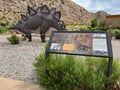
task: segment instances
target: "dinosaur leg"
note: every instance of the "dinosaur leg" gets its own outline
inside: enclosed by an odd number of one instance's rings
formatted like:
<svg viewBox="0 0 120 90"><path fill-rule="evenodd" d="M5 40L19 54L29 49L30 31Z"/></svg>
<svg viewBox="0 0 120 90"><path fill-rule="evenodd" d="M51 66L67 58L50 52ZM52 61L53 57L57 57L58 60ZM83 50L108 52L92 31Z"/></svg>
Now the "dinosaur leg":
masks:
<svg viewBox="0 0 120 90"><path fill-rule="evenodd" d="M41 36L41 38L42 42L46 42L45 37L47 36L44 34L39 35Z"/></svg>
<svg viewBox="0 0 120 90"><path fill-rule="evenodd" d="M26 34L26 37L29 39L27 40L31 42L32 41L32 37L30 33L30 35L28 34Z"/></svg>
<svg viewBox="0 0 120 90"><path fill-rule="evenodd" d="M46 21L44 21L40 28L40 33L42 42L46 42L45 37L46 37L45 33L47 32L50 27L50 23Z"/></svg>
<svg viewBox="0 0 120 90"><path fill-rule="evenodd" d="M24 28L23 33L25 33L25 35L28 39L28 41L32 41L32 36L30 30L25 29Z"/></svg>

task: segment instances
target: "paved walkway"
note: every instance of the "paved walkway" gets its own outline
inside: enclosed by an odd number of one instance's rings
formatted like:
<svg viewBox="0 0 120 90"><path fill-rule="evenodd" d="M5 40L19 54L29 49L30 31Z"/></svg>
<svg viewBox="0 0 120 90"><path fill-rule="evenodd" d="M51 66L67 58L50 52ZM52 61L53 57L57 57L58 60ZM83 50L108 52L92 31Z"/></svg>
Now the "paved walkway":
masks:
<svg viewBox="0 0 120 90"><path fill-rule="evenodd" d="M7 78L0 77L0 90L46 90L40 87L38 86L40 85L26 83L22 81L15 80Z"/></svg>

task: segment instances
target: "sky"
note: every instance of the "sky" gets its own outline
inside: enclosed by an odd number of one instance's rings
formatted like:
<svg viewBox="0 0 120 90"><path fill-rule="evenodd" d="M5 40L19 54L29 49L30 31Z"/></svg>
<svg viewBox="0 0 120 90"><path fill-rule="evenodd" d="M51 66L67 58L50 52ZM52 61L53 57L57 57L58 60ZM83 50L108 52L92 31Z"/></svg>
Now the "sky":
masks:
<svg viewBox="0 0 120 90"><path fill-rule="evenodd" d="M109 14L113 15L120 14L120 0L71 0L73 1L86 9L90 12L93 12L94 13L98 11L104 11L108 13Z"/></svg>

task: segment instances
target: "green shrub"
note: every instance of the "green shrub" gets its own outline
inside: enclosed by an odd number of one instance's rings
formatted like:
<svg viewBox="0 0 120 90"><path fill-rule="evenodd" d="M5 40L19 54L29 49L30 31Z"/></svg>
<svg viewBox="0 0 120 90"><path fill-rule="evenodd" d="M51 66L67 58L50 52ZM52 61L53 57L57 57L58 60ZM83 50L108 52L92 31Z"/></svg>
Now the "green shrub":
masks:
<svg viewBox="0 0 120 90"><path fill-rule="evenodd" d="M114 33L114 35L116 39L120 39L120 30L115 30Z"/></svg>
<svg viewBox="0 0 120 90"><path fill-rule="evenodd" d="M87 57L89 58L83 58L70 55L64 55L54 54L56 55L50 54L48 58L45 58L45 52L42 53L34 59L36 60L33 64L35 67L38 83L51 90L105 90L105 82L108 81L110 87L114 86L120 79L120 63L119 65L118 61L114 60L113 65L113 72L108 79L106 76L108 60L104 58L93 58Z"/></svg>
<svg viewBox="0 0 120 90"><path fill-rule="evenodd" d="M9 21L7 20L3 20L5 21L0 21L0 26L4 27L8 25L9 25Z"/></svg>
<svg viewBox="0 0 120 90"><path fill-rule="evenodd" d="M93 28L97 26L98 24L97 19L93 19L92 21L91 19L91 27L93 27Z"/></svg>
<svg viewBox="0 0 120 90"><path fill-rule="evenodd" d="M103 31L107 31L109 28L105 26L100 26L102 27L99 26L97 27L88 27L89 30L92 31L98 30Z"/></svg>
<svg viewBox="0 0 120 90"><path fill-rule="evenodd" d="M13 34L11 36L7 38L11 43L12 44L18 44L19 42L19 37L17 35Z"/></svg>
<svg viewBox="0 0 120 90"><path fill-rule="evenodd" d="M102 27L96 27L96 30L107 31L109 28L105 26L100 26Z"/></svg>
<svg viewBox="0 0 120 90"><path fill-rule="evenodd" d="M92 31L96 30L107 31L109 29L106 25L105 27L105 20L101 21L102 22L98 22L97 19L93 19L92 21L91 19L91 26L87 28L90 29Z"/></svg>
<svg viewBox="0 0 120 90"><path fill-rule="evenodd" d="M6 27L0 27L0 34L4 33L8 31L8 28Z"/></svg>
<svg viewBox="0 0 120 90"><path fill-rule="evenodd" d="M117 26L116 29L120 29L120 26Z"/></svg>
<svg viewBox="0 0 120 90"><path fill-rule="evenodd" d="M105 25L105 20L101 20L103 21L99 22L99 27L104 27Z"/></svg>

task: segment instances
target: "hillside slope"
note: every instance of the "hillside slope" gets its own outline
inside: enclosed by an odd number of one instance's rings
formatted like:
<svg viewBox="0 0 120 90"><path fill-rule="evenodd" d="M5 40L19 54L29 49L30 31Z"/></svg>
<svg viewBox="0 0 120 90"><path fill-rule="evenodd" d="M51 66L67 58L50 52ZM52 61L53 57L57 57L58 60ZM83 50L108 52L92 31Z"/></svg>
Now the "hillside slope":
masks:
<svg viewBox="0 0 120 90"><path fill-rule="evenodd" d="M64 20L66 23L71 24L90 24L90 21L95 18L98 18L100 20L104 19L107 14L108 16L108 14L104 12L104 13L100 11L96 13L93 13L95 14L89 12L84 8L78 5L70 0L0 0L0 23L5 24L11 24L15 22L20 19L21 12L23 14L27 13L26 12L27 8L28 5L34 8L36 8L42 4L46 4L47 5L51 8L52 7L56 7L56 9L61 11L62 15L61 20Z"/></svg>

